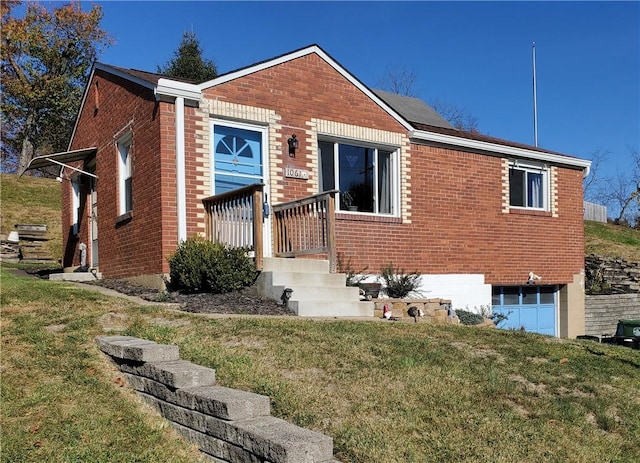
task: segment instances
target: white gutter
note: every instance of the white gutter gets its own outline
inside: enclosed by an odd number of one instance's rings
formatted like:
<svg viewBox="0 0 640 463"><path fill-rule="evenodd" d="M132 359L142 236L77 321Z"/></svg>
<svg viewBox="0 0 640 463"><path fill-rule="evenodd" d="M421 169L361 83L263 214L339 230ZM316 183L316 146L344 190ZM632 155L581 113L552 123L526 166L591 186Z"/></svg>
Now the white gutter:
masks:
<svg viewBox="0 0 640 463"><path fill-rule="evenodd" d="M568 166L581 168L583 171L583 177L586 178L589 174L591 165L591 161L550 153L489 142L470 139L437 133L418 130L413 130L408 134L411 139L456 146L506 155L556 164L568 165Z"/></svg>
<svg viewBox="0 0 640 463"><path fill-rule="evenodd" d="M201 97L201 91L198 85L191 84L172 80L163 78L160 78L155 88L154 93L156 94L156 98L160 99L162 97L178 98L179 97L185 100L199 101Z"/></svg>
<svg viewBox="0 0 640 463"><path fill-rule="evenodd" d="M173 101L175 105L176 163L177 217L178 243L186 241L187 237L186 189L186 164L185 159L186 155L185 132L185 101L198 102L201 96L201 92L198 86L191 84L160 78L154 92L158 100L167 101Z"/></svg>

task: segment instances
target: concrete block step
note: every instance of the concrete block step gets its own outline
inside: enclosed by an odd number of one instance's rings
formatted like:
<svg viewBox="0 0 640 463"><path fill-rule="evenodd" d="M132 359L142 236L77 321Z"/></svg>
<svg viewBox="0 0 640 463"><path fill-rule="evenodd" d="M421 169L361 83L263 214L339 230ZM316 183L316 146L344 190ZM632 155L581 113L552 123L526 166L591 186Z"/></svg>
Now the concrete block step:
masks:
<svg viewBox="0 0 640 463"><path fill-rule="evenodd" d="M316 300L331 302L346 301L355 302L359 301L359 288L343 286L336 287L302 286L293 285L291 286L277 285L272 287L271 298L276 299L280 299L285 288L289 288L293 290L291 300L301 301Z"/></svg>
<svg viewBox="0 0 640 463"><path fill-rule="evenodd" d="M273 258L265 258L263 262L263 271L280 272L314 273L329 273L330 269L328 260L296 258Z"/></svg>
<svg viewBox="0 0 640 463"><path fill-rule="evenodd" d="M332 288L345 287L346 281L346 274L315 273L279 272L265 272L263 271L260 276L265 282L271 286L304 287L309 287L314 286L324 288Z"/></svg>
<svg viewBox="0 0 640 463"><path fill-rule="evenodd" d="M49 280L66 281L75 281L79 282L88 281L94 281L97 279L102 279L102 274L98 272L94 275L93 273L89 272L80 272L76 273L72 272L65 272L63 273L53 273L49 275Z"/></svg>
<svg viewBox="0 0 640 463"><path fill-rule="evenodd" d="M373 317L374 313L374 304L371 302L348 302L344 301L338 302L333 302L321 300L319 301L300 301L290 300L288 306L297 316L314 317Z"/></svg>

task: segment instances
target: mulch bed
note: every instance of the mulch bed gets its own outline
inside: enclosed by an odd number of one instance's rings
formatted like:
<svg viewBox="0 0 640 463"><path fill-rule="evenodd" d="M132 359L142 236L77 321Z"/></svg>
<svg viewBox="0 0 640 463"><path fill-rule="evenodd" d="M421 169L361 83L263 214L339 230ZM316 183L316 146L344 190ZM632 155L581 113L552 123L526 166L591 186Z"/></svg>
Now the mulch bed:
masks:
<svg viewBox="0 0 640 463"><path fill-rule="evenodd" d="M177 303L183 311L195 313L215 313L261 315L294 315L290 310L273 300L259 296L251 287L243 290L221 294L203 293L186 294L174 291L162 291L136 285L121 279L103 279L90 283L112 289L121 293L156 302Z"/></svg>
<svg viewBox="0 0 640 463"><path fill-rule="evenodd" d="M122 294L139 297L149 301L163 303L177 303L182 311L196 313L244 314L253 315L295 315L291 311L274 300L259 296L253 288L245 288L244 290L222 294L203 293L185 294L174 291L166 291L140 286L123 279L104 279L83 283L102 286L116 291ZM49 273L57 270L45 269L30 269L26 272L41 278L48 278Z"/></svg>

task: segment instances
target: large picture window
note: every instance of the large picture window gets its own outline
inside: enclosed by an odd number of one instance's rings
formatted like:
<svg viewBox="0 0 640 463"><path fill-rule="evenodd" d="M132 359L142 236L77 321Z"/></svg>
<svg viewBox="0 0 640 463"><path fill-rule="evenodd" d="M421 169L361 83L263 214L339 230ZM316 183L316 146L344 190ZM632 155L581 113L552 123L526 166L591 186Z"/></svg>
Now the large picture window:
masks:
<svg viewBox="0 0 640 463"><path fill-rule="evenodd" d="M543 210L547 210L549 202L548 199L548 169L543 165L524 164L517 162L511 162L509 169L509 180L510 206Z"/></svg>
<svg viewBox="0 0 640 463"><path fill-rule="evenodd" d="M397 151L376 147L342 143L331 141L319 141L320 169L320 191L339 189L339 210L357 212L394 215L397 213Z"/></svg>
<svg viewBox="0 0 640 463"><path fill-rule="evenodd" d="M131 154L132 138L130 133L117 142L117 146L119 167L119 213L122 215L132 210L132 175Z"/></svg>

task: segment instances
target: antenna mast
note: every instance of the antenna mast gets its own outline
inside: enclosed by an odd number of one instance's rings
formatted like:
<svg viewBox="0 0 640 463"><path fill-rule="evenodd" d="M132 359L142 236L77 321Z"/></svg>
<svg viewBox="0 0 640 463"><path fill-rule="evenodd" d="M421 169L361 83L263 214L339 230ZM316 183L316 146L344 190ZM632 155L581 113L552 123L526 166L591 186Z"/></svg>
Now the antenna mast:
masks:
<svg viewBox="0 0 640 463"><path fill-rule="evenodd" d="M535 147L538 147L538 134L537 111L537 99L536 76L536 59L535 42L533 42L532 47L532 53L533 75L533 97L534 119L534 141Z"/></svg>

